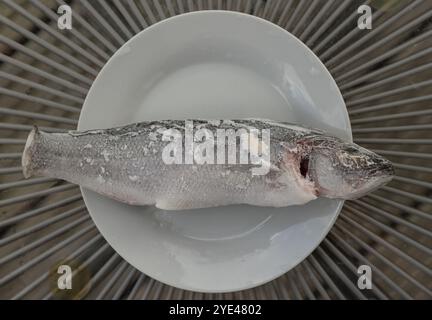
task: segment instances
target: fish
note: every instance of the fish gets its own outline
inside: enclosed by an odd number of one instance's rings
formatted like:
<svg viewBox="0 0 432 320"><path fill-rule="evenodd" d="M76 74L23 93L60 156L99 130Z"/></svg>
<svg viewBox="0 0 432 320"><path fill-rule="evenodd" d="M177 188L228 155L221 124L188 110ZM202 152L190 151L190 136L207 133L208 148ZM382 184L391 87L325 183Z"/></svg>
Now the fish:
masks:
<svg viewBox="0 0 432 320"><path fill-rule="evenodd" d="M293 205L302 205L320 197L345 200L356 199L389 182L395 173L392 163L381 156L354 143L337 138L322 131L296 124L265 119L212 120L192 119L188 120L169 120L147 121L106 129L53 133L43 132L36 127L29 133L22 155L23 177L41 176L62 179L116 200L132 205L153 205L162 210L183 210L241 204L269 207L283 207Z"/></svg>

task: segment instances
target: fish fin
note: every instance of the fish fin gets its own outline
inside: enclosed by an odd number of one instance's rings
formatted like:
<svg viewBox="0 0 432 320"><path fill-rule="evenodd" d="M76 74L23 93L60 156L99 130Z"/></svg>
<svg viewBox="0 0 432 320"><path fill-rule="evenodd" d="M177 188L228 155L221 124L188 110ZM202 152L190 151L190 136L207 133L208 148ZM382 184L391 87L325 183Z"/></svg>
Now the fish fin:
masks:
<svg viewBox="0 0 432 320"><path fill-rule="evenodd" d="M24 177L27 178L31 177L33 174L33 168L32 157L33 147L36 140L36 139L40 134L38 127L35 125L29 134L24 148L21 161L22 163L22 168Z"/></svg>

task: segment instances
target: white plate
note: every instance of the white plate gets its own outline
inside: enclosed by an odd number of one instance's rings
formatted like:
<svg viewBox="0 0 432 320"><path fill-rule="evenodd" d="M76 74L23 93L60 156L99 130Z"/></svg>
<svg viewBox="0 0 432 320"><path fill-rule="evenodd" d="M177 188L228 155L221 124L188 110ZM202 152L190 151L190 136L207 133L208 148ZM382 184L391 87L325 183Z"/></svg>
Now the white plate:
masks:
<svg viewBox="0 0 432 320"><path fill-rule="evenodd" d="M283 29L262 19L239 13L216 11L202 11L177 16L158 23L146 29L131 39L116 52L97 77L85 101L79 123L78 129L105 128L143 120L162 119L207 118L223 119L260 117L293 122L324 129L342 138L351 140L350 123L341 94L330 74L316 56L300 41ZM244 205L178 212L168 212L149 207L133 207L109 199L82 188L84 200L96 225L109 244L128 262L146 274L164 283L184 289L207 292L224 292L250 288L274 279L294 267L313 251L328 232L342 207L343 201L319 199L306 205L281 208L263 208Z"/></svg>

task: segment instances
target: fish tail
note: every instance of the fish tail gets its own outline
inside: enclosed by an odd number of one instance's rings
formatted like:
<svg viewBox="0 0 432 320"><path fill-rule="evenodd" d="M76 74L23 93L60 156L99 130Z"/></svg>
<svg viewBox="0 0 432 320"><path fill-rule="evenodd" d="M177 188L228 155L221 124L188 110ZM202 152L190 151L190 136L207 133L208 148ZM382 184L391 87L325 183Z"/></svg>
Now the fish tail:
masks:
<svg viewBox="0 0 432 320"><path fill-rule="evenodd" d="M27 178L31 177L33 175L34 167L32 158L35 150L35 146L39 136L40 136L40 132L37 126L36 127L35 125L29 134L24 148L21 161L22 163L22 168L24 177Z"/></svg>

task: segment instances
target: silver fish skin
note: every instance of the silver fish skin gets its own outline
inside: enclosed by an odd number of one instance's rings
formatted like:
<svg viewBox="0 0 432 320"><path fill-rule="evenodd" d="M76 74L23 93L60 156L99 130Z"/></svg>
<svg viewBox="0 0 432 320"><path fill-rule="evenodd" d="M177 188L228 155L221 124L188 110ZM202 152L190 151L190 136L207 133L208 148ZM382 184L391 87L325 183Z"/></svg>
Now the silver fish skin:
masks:
<svg viewBox="0 0 432 320"><path fill-rule="evenodd" d="M270 162L268 174L254 175L250 172L257 164L166 164L163 160L163 149L171 142L162 140L164 129L175 129L185 134L185 120L146 121L116 128L84 131L70 131L66 133L46 133L35 128L30 132L22 156L23 173L25 177L42 176L63 179L119 201L134 205L152 205L165 210L176 210L200 208L237 204L277 207L303 204L320 197L351 199L359 197L390 181L394 173L391 163L380 156L353 143L346 142L319 131L288 123L262 119L243 119L239 120L192 120L194 132L203 128L212 132L216 138L218 129L247 129L270 130L269 158ZM241 150L237 149L237 160ZM184 139L181 143L186 150Z"/></svg>

